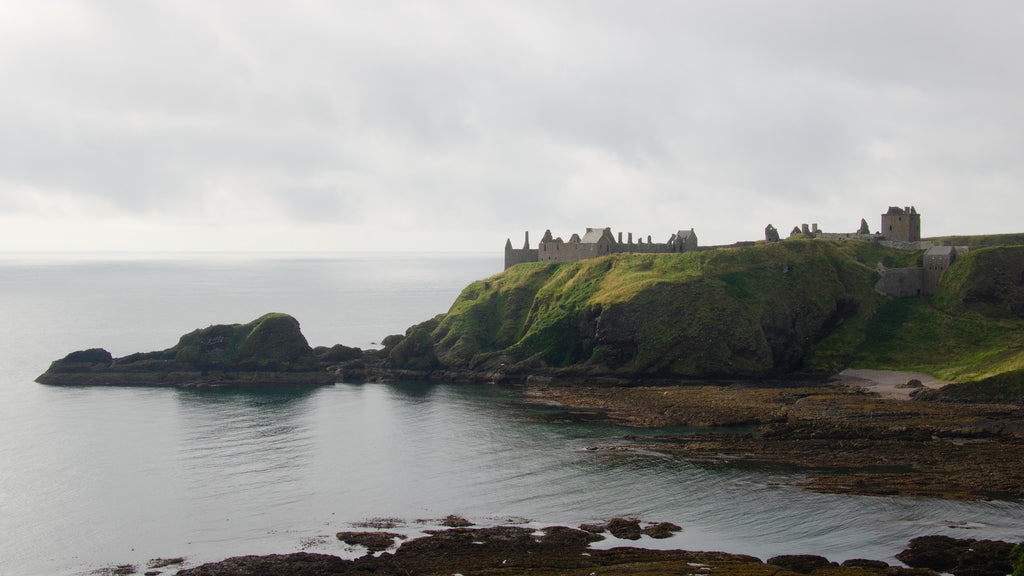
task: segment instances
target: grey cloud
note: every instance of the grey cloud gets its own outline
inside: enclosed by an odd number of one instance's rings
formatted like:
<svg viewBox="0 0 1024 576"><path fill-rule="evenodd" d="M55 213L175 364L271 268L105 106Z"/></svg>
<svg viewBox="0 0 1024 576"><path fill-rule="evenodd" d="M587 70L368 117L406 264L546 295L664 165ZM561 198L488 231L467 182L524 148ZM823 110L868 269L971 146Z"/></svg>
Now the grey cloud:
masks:
<svg viewBox="0 0 1024 576"><path fill-rule="evenodd" d="M385 228L446 219L456 206L468 226L503 229L502 235L519 235L521 228L597 225L671 231L672 226L718 227L700 236L734 240L758 235L766 218L834 216L846 228L890 204L915 203L947 212L965 189L981 200L1022 205L1009 191L1021 178L1024 79L1015 61L1024 43L1013 28L1024 10L1014 3L985 2L985 9L953 2L620 2L616 1L376 3L305 2L300 4L182 2L77 3L28 22L35 28L0 43L0 101L0 199L28 189L57 198L70 194L143 218L219 215L223 202L247 198L264 219L296 223L356 222ZM31 212L32 203L3 201L0 213Z"/></svg>

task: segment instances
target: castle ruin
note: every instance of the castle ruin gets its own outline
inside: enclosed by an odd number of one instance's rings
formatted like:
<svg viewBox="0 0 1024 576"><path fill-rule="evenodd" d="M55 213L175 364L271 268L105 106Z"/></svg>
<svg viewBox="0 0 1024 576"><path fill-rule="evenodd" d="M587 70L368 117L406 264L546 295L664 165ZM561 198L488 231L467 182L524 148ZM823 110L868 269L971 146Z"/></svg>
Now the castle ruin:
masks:
<svg viewBox="0 0 1024 576"><path fill-rule="evenodd" d="M698 250L698 241L694 230L681 230L675 233L664 243L655 243L649 234L645 240L641 237L634 241L633 233L629 233L624 241L622 231L615 237L610 227L604 228L588 228L582 237L574 233L568 241L553 237L551 231L547 230L536 248L530 248L529 233L527 231L523 248L514 248L509 238L505 243L505 269L523 262L570 262L599 257L615 253L678 253Z"/></svg>
<svg viewBox="0 0 1024 576"><path fill-rule="evenodd" d="M922 267L885 269L880 263L878 270L880 277L874 288L881 293L897 297L935 294L942 276L958 255L967 252L967 247L933 246L931 242L921 240L921 216L914 206L904 207L891 206L881 216L881 228L872 235L865 220L861 219L858 231L850 233L826 233L816 224L803 224L793 228L790 237L799 236L837 240L854 239L875 243L891 248L906 250L925 250ZM582 237L574 233L568 241L553 237L550 230L546 231L536 248L531 248L528 231L522 248L514 248L510 239L505 242L505 269L524 262L572 262L619 253L677 253L717 249L725 246L699 247L694 229L676 231L666 242L658 243L653 241L651 236L635 238L630 232L624 240L622 232L614 236L610 228L588 228ZM770 223L764 230L765 242L776 242L780 240L779 231ZM753 245L753 242L739 242L731 246Z"/></svg>
<svg viewBox="0 0 1024 576"><path fill-rule="evenodd" d="M831 239L854 239L877 243L887 247L905 250L926 250L921 267L888 269L880 264L878 270L880 277L874 288L881 293L899 297L934 294L938 288L941 277L958 255L967 252L967 247L933 246L931 242L921 240L921 216L914 206L904 207L891 206L881 216L881 227L877 233L871 234L866 221L862 219L859 229L854 233L826 233L820 230L817 224L794 227L790 237L802 235L809 237ZM778 241L778 233L770 223L765 230L766 242Z"/></svg>
<svg viewBox="0 0 1024 576"><path fill-rule="evenodd" d="M858 231L851 233L829 233L819 229L818 224L803 224L792 229L790 237L801 236L830 239L854 239L877 243L887 247L906 250L929 249L933 244L921 240L921 217L914 206L904 207L890 206L887 211L881 215L881 225L878 233L872 234L863 218ZM770 223L765 230L765 241L778 241L778 233Z"/></svg>

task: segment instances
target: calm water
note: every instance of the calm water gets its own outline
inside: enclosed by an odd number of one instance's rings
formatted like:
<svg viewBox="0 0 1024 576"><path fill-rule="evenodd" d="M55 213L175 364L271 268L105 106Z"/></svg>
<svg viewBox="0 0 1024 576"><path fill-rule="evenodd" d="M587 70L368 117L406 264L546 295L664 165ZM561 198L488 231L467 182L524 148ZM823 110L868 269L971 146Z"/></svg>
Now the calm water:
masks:
<svg viewBox="0 0 1024 576"><path fill-rule="evenodd" d="M912 536L938 533L977 538L1024 539L1024 504L820 495L781 486L795 478L782 472L698 466L656 454L586 451L589 445L616 443L632 430L587 423L551 408L520 402L503 389L409 383L389 385L343 383L310 391L289 393L110 388L69 389L40 386L31 382L52 360L76 349L103 346L116 355L167 348L183 333L215 323L246 322L272 310L295 315L312 345L350 344L363 347L446 310L463 286L501 270L501 257L471 255L161 256L145 259L99 257L84 261L26 257L0 259L0 478L0 575L81 574L105 566L183 555L193 564L233 555L309 550L346 555L345 545L327 536L370 517L436 518L455 513L484 524L520 517L542 524L573 524L624 515L680 523L685 531L670 541L645 541L649 545L746 552L763 557L781 553L819 553L837 561L858 556L890 560Z"/></svg>

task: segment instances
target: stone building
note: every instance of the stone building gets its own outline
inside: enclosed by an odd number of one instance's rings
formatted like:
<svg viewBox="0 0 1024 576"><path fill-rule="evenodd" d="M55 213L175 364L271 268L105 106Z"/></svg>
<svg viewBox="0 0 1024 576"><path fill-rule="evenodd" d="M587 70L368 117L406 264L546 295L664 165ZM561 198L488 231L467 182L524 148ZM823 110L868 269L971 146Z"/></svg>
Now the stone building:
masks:
<svg viewBox="0 0 1024 576"><path fill-rule="evenodd" d="M896 242L919 242L921 238L921 219L915 208L911 206L906 208L889 207L887 212L882 215L880 232L888 240Z"/></svg>
<svg viewBox="0 0 1024 576"><path fill-rule="evenodd" d="M698 249L698 239L693 229L676 231L665 243L653 242L652 237L648 235L645 242L642 237L635 240L630 232L624 242L621 231L616 238L612 233L611 228L588 228L582 237L574 233L567 242L560 237L556 238L547 230L536 248L530 248L528 231L523 248L519 249L514 248L509 238L505 243L505 270L521 262L570 262L599 257L615 253L676 253L694 251Z"/></svg>

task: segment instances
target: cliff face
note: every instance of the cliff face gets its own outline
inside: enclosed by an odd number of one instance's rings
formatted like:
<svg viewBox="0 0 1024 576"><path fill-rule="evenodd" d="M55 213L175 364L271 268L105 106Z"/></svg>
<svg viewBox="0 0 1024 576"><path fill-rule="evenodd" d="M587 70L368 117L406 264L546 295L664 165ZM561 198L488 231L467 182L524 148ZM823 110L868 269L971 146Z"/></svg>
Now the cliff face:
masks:
<svg viewBox="0 0 1024 576"><path fill-rule="evenodd" d="M785 374L806 369L815 344L851 318L872 314L882 300L872 289L876 277L872 266L854 260L834 242L795 240L749 247L692 253L656 255L619 255L567 264L522 264L466 288L446 314L410 329L388 358L397 369L424 366L503 372L525 372L548 368L594 375L658 377L754 377Z"/></svg>

